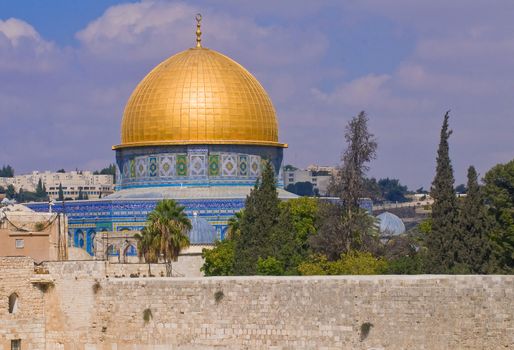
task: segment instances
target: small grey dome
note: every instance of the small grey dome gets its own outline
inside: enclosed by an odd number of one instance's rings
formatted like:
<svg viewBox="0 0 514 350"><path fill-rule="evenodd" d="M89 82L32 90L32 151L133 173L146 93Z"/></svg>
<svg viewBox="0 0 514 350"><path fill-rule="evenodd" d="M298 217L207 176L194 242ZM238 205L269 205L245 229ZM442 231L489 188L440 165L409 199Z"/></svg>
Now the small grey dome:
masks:
<svg viewBox="0 0 514 350"><path fill-rule="evenodd" d="M208 221L194 214L191 220L192 228L189 234L190 242L191 245L198 244L214 244L214 243L218 237L215 227L211 225Z"/></svg>
<svg viewBox="0 0 514 350"><path fill-rule="evenodd" d="M381 236L394 236L399 235L405 233L406 229L404 224L402 220L397 216L393 214L388 212L384 212L377 216L377 218L379 221L379 228Z"/></svg>

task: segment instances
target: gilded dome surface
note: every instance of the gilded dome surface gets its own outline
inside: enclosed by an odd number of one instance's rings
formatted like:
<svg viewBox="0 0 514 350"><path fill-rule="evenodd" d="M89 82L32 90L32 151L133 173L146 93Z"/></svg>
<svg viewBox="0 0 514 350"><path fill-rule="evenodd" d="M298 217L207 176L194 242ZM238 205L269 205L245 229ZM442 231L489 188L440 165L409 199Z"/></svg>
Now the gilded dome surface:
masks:
<svg viewBox="0 0 514 350"><path fill-rule="evenodd" d="M154 68L138 85L128 100L124 113L121 128L121 144L113 148L161 145L208 144L241 144L286 147L278 142L278 127L274 109L271 100L262 86L246 69L231 59L213 50L201 47L186 50L167 59Z"/></svg>

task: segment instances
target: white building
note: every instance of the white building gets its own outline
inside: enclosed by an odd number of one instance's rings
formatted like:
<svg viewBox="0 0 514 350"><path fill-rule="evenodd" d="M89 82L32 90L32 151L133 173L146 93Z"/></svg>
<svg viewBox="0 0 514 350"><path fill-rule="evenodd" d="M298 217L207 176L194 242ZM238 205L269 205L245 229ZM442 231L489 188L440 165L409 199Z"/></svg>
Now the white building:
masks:
<svg viewBox="0 0 514 350"><path fill-rule="evenodd" d="M113 176L109 175L96 175L89 171L72 171L63 173L46 171L44 172L33 171L31 174L19 175L11 178L7 177L0 177L0 186L5 188L12 184L17 191L21 190L35 192L40 179L45 186L48 194L51 199L57 199L59 194L59 186L61 183L63 190L64 198L68 198L77 199L81 190L83 194L92 199L113 193L114 189Z"/></svg>
<svg viewBox="0 0 514 350"><path fill-rule="evenodd" d="M320 196L324 196L327 194L327 190L330 180L331 176L337 171L335 167L324 166L310 165L304 170L300 169L294 170L283 170L284 182L284 187L287 188L291 184L302 182L308 182L312 183L314 191L319 193Z"/></svg>

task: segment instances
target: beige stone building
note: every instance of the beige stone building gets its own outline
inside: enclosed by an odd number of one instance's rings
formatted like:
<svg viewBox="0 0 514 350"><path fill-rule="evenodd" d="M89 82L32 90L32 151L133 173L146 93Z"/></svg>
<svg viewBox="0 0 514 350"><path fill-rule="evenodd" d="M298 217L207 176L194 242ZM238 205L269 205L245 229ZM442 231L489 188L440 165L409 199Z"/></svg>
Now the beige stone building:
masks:
<svg viewBox="0 0 514 350"><path fill-rule="evenodd" d="M67 259L67 222L65 216L61 214L35 212L25 206L16 204L0 208L0 256L21 256L30 257L36 261L48 261L63 260Z"/></svg>
<svg viewBox="0 0 514 350"><path fill-rule="evenodd" d="M0 177L0 186L5 188L12 184L17 191L21 190L34 192L40 179L45 186L48 194L51 199L57 199L59 194L59 185L61 184L63 188L63 193L65 198L77 199L81 189L83 194L92 199L102 197L114 192L114 180L112 175L96 175L89 171L72 171L63 173L46 171L45 172L33 171L31 174L19 175L11 178L7 177Z"/></svg>

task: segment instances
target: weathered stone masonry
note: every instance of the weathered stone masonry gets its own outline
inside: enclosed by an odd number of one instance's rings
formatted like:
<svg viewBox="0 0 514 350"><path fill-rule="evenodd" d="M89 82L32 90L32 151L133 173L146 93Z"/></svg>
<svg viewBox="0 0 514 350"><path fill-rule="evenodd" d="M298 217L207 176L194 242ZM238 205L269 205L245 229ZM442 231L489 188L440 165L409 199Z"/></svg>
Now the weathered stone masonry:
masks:
<svg viewBox="0 0 514 350"><path fill-rule="evenodd" d="M44 292L34 285L34 268L31 260L23 258L0 258L0 350L10 349L10 339L22 339L22 349L88 349L209 349L213 348L258 349L268 348L285 349L499 349L514 348L514 276L378 276L183 278L107 278L101 262L83 262L71 264L48 263L49 278L54 280L54 287ZM7 296L14 290L20 295L20 308L16 314L7 314Z"/></svg>

